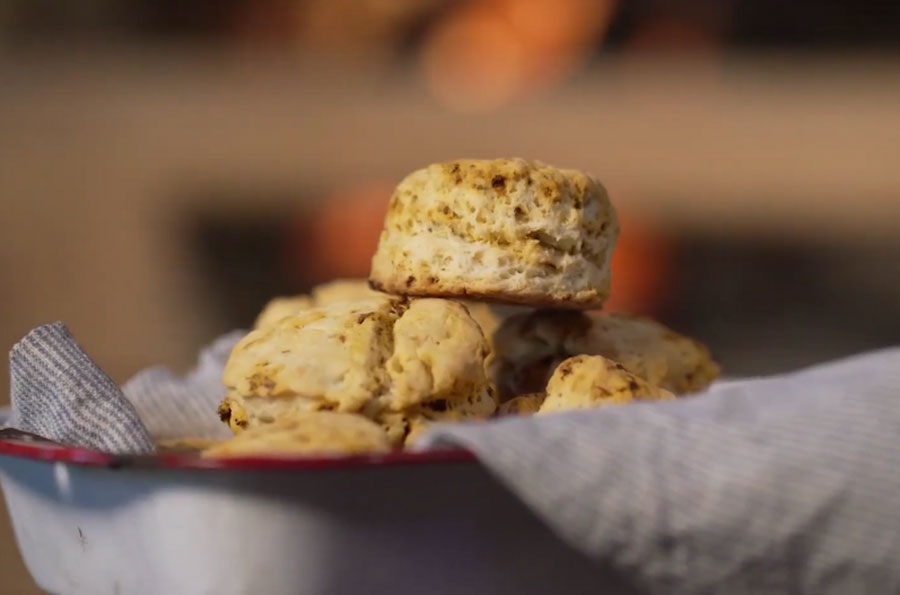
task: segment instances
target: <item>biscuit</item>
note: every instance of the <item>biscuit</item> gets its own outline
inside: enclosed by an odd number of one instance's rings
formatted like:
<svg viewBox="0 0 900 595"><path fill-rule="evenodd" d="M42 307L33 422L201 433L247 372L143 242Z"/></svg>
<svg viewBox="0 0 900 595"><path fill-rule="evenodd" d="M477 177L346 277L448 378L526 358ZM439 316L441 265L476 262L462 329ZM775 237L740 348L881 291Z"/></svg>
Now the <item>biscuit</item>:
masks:
<svg viewBox="0 0 900 595"><path fill-rule="evenodd" d="M430 428L430 421L423 419L414 419L410 424L410 428L405 439L404 444L405 447L409 447L415 444Z"/></svg>
<svg viewBox="0 0 900 595"><path fill-rule="evenodd" d="M608 296L610 283L610 261L619 231L616 214L601 183L582 173L519 159L463 160L432 165L408 175L396 188L390 203L369 277L372 287L389 293L416 296L464 297L538 306L584 308L599 308Z"/></svg>
<svg viewBox="0 0 900 595"><path fill-rule="evenodd" d="M300 295L288 297L277 297L268 302L257 318L253 328L270 326L284 318L314 307L320 307L338 301L355 300L386 295L371 289L367 279L339 279L313 287L309 295ZM465 305L473 319L479 324L490 347L493 336L503 319L527 309L523 307L466 300L457 300Z"/></svg>
<svg viewBox="0 0 900 595"><path fill-rule="evenodd" d="M377 407L363 410L362 414L372 419L383 428L392 444L397 445L410 444L410 436L419 432L432 423L443 422L460 422L488 418L496 409L496 402L490 389L486 387L478 393L461 398L431 400L397 411Z"/></svg>
<svg viewBox="0 0 900 595"><path fill-rule="evenodd" d="M530 394L517 396L502 403L498 408L498 415L502 416L511 415L526 415L536 413L539 409L546 397L546 393L534 393Z"/></svg>
<svg viewBox="0 0 900 595"><path fill-rule="evenodd" d="M411 416L434 422L445 422L450 421L455 422L485 418L490 416L496 411L497 403L490 386L483 386L477 391L467 394L459 395L444 399L434 399L423 402L419 405L404 409L405 413Z"/></svg>
<svg viewBox="0 0 900 595"><path fill-rule="evenodd" d="M230 439L207 448L202 454L207 457L222 457L256 455L333 454L353 454L387 452L391 448L385 433L378 425L359 415L326 411L322 412L301 413L281 418L269 424L248 429Z"/></svg>
<svg viewBox="0 0 900 595"><path fill-rule="evenodd" d="M524 312L530 311L532 309L521 306L513 306L502 304L490 303L467 300L459 300L467 309L472 318L478 323L481 328L492 354L494 350L493 341L494 335L505 319L513 315Z"/></svg>
<svg viewBox="0 0 900 595"><path fill-rule="evenodd" d="M321 307L338 301L355 300L382 296L384 295L371 289L366 279L337 279L314 287L309 295L285 296L277 297L269 301L258 316L253 328L260 328L270 326L284 318L314 307Z"/></svg>
<svg viewBox="0 0 900 595"><path fill-rule="evenodd" d="M378 415L375 420L382 428L387 436L390 443L395 447L402 447L411 445L416 439L422 435L433 421L418 414L410 413L385 411Z"/></svg>
<svg viewBox="0 0 900 595"><path fill-rule="evenodd" d="M303 295L296 296L282 296L274 298L267 303L254 322L254 328L262 328L272 326L283 319L313 307L314 303L311 297Z"/></svg>
<svg viewBox="0 0 900 595"><path fill-rule="evenodd" d="M705 346L650 319L619 314L591 314L574 311L541 310L508 318L494 334L495 357L490 369L501 399L514 395L542 390L553 370L564 359L577 354L600 355L615 360L650 383L679 394L704 390L719 374L719 368Z"/></svg>
<svg viewBox="0 0 900 595"><path fill-rule="evenodd" d="M459 421L490 416L496 408L493 390L488 381L485 364L489 349L480 327L461 303L450 300L422 298L411 300L407 309L393 326L393 352L385 365L390 383L383 395L365 408L364 413L382 425L394 444L406 443L410 434L419 427L435 421Z"/></svg>
<svg viewBox="0 0 900 595"><path fill-rule="evenodd" d="M324 400L308 396L292 395L267 396L263 395L251 396L242 396L235 394L227 394L218 408L218 414L221 420L227 424L236 433L246 428L272 422L277 419L299 413L330 410L335 409L334 405Z"/></svg>
<svg viewBox="0 0 900 595"><path fill-rule="evenodd" d="M547 385L547 395L539 409L538 414L564 410L595 408L628 403L644 400L649 401L670 400L675 398L673 394L666 390L653 385L629 371L619 363L600 356L579 355L565 360L556 368Z"/></svg>
<svg viewBox="0 0 900 595"><path fill-rule="evenodd" d="M538 310L512 316L505 320L495 332L493 338L494 353L490 366L490 373L501 403L517 395L542 392L554 369L563 359L578 354L566 352L565 340L570 334L586 332L591 326L591 319L586 313L573 310Z"/></svg>
<svg viewBox="0 0 900 595"><path fill-rule="evenodd" d="M567 337L565 350L571 353L597 354L612 358L651 383L678 394L702 391L720 374L720 366L713 360L708 348L696 340L680 334L649 318L622 314L591 315L592 325L586 334L575 333Z"/></svg>
<svg viewBox="0 0 900 595"><path fill-rule="evenodd" d="M233 349L224 370L223 379L228 395L226 401L231 417L237 412L236 403L244 410L252 403L261 404L288 397L302 397L322 402L324 407L341 411L357 411L382 392L388 381L384 365L391 348L390 328L406 306L403 302L387 296L380 296L363 300L337 302L327 306L309 309L283 319L272 326L251 331ZM244 426L253 420L253 414L247 413Z"/></svg>
<svg viewBox="0 0 900 595"><path fill-rule="evenodd" d="M486 390L468 398L431 401L400 411L381 410L376 413L364 411L363 414L368 416L381 426L388 436L391 443L396 446L409 446L429 428L432 423L473 421L488 418L496 410L496 403L490 391Z"/></svg>
<svg viewBox="0 0 900 595"><path fill-rule="evenodd" d="M380 411L370 411L364 410L360 413L371 419L381 427L393 447L402 447L411 427L411 422L408 415L402 412Z"/></svg>
<svg viewBox="0 0 900 595"><path fill-rule="evenodd" d="M337 279L326 283L315 286L311 291L311 298L316 306L321 306L340 301L364 299L383 296L382 293L374 290L370 287L366 279Z"/></svg>
<svg viewBox="0 0 900 595"><path fill-rule="evenodd" d="M386 407L397 412L430 401L457 401L475 398L487 388L485 362L489 349L481 329L463 305L455 301L425 298L411 301L408 308L393 326L393 353L385 365L392 386L386 400Z"/></svg>
<svg viewBox="0 0 900 595"><path fill-rule="evenodd" d="M272 422L279 418L319 411L359 412L384 425L393 443L400 443L409 430L409 424L398 425L382 415L388 412L401 413L408 419L455 420L490 416L497 407L484 365L489 349L480 327L460 302L433 298L409 300L375 293L368 298L335 302L323 307L312 308L282 319L270 327L253 330L234 347L222 377L228 393L219 408L219 416L236 432Z"/></svg>

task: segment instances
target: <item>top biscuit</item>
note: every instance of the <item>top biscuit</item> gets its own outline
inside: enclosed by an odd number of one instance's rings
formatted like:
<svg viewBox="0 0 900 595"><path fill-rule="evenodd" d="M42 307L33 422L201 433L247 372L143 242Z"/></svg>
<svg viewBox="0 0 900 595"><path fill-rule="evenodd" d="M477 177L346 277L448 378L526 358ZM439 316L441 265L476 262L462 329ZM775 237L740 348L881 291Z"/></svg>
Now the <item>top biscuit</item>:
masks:
<svg viewBox="0 0 900 595"><path fill-rule="evenodd" d="M394 191L372 265L369 283L378 290L403 295L474 298L546 307L595 308L602 306L609 293L611 258L619 230L616 214L601 183L578 171L554 168L539 162L516 159L492 160L462 160L432 165L408 175Z"/></svg>

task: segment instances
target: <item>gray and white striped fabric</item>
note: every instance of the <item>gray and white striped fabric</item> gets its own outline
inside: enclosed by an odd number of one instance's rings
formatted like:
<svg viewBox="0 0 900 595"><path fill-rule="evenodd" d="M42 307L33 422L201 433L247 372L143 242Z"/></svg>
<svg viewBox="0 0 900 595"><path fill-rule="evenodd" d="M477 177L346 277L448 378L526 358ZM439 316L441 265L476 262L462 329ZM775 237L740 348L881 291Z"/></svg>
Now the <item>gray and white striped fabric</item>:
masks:
<svg viewBox="0 0 900 595"><path fill-rule="evenodd" d="M224 394L221 378L225 363L232 347L246 332L238 330L222 336L201 352L197 367L182 379L165 368L154 367L140 372L120 389L85 353L61 322L37 327L11 349L10 370L13 411L10 426L36 434L57 442L92 448L116 454L141 454L155 451L154 440L186 437L220 439L227 438L231 433L216 415L216 409Z"/></svg>
<svg viewBox="0 0 900 595"><path fill-rule="evenodd" d="M670 402L507 420L485 425L443 426L427 436L423 447L450 443L467 447L568 542L586 554L615 566L651 593L900 593L900 349L891 349L779 377L723 383L701 396Z"/></svg>
<svg viewBox="0 0 900 595"><path fill-rule="evenodd" d="M900 349L890 349L782 376L721 383L703 395L676 401L478 423L436 426L421 442L421 448L460 445L473 450L481 462L567 541L587 555L619 569L645 591L663 593L900 593ZM152 438L221 434L214 407L222 395L218 381L228 352L241 333L226 334L203 353L196 370L182 380L161 368L140 373L121 390L87 357L61 323L37 328L13 348L10 357L15 427L59 441L115 452L152 451Z"/></svg>
<svg viewBox="0 0 900 595"><path fill-rule="evenodd" d="M11 349L10 356L10 374L12 413L10 426L62 443L92 448L113 453L134 453L149 452L154 449L153 441L134 406L127 400L116 385L80 347L61 322L37 327Z"/></svg>
<svg viewBox="0 0 900 595"><path fill-rule="evenodd" d="M220 421L215 412L225 393L221 378L225 364L233 347L247 331L234 331L215 340L208 348L201 352L197 366L183 379L165 368L155 367L144 370L128 381L122 388L124 395L134 406L149 432L157 440L190 437L225 439L232 435L227 426Z"/></svg>

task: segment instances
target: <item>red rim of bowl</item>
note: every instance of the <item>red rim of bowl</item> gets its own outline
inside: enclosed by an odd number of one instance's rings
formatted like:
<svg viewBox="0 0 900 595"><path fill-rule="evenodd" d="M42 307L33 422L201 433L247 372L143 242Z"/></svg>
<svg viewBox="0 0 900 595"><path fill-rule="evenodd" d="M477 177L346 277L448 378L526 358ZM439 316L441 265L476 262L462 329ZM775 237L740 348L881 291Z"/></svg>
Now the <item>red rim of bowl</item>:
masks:
<svg viewBox="0 0 900 595"><path fill-rule="evenodd" d="M307 470L445 463L474 461L476 457L469 451L458 448L416 452L412 451L397 451L381 454L322 456L249 456L218 458L207 458L191 453L163 453L144 455L115 455L84 448L27 440L1 439L0 444L0 455L42 462L61 462L83 466L117 469L124 468L220 470Z"/></svg>

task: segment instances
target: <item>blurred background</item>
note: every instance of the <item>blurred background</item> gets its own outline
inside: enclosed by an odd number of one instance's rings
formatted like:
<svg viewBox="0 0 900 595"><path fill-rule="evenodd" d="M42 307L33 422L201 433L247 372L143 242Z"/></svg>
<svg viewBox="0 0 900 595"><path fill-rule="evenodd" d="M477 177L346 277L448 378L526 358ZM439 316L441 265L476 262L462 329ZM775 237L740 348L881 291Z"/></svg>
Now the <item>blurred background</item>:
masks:
<svg viewBox="0 0 900 595"><path fill-rule="evenodd" d="M37 324L62 319L103 368L120 382L149 363L187 369L200 346L227 329L248 325L271 295L301 292L330 277L366 276L390 190L405 173L432 162L462 157L520 156L591 171L606 184L623 220L609 308L649 314L708 342L730 375L775 372L900 341L900 3L867 1L663 0L258 0L156 2L152 0L0 0L0 340L7 348ZM9 592L33 592L8 536L3 541ZM0 388L9 393L5 369Z"/></svg>

